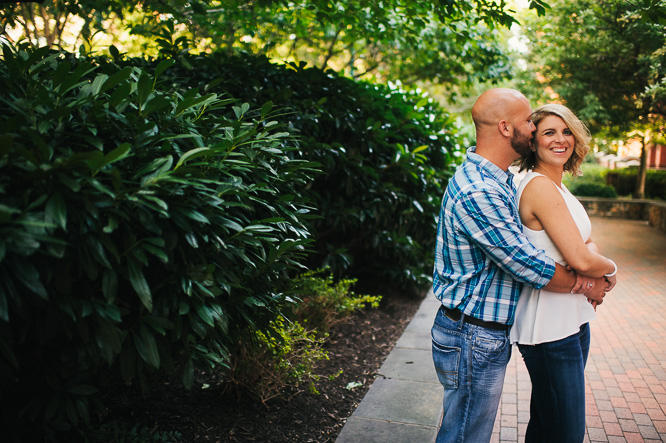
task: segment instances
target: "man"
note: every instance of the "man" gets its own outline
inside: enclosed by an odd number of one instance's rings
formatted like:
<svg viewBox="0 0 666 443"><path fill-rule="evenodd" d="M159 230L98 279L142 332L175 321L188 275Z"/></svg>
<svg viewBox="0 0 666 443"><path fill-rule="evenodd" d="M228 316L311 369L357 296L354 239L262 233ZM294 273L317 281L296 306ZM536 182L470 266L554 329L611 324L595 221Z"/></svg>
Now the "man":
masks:
<svg viewBox="0 0 666 443"><path fill-rule="evenodd" d="M458 169L448 185L442 203L438 225L433 288L435 295L442 303L432 328L433 358L440 382L444 387L444 415L436 442L486 442L490 440L511 349L508 332L514 318L516 305L523 283L557 292L577 292L581 289L575 272L565 269L532 245L523 234L511 173L507 170L513 162L530 150L531 137L535 127L531 120L532 110L528 101L520 92L510 89L499 88L484 92L471 109L476 131L477 145L468 150L467 159ZM605 294L605 282L602 277L583 293L600 304Z"/></svg>

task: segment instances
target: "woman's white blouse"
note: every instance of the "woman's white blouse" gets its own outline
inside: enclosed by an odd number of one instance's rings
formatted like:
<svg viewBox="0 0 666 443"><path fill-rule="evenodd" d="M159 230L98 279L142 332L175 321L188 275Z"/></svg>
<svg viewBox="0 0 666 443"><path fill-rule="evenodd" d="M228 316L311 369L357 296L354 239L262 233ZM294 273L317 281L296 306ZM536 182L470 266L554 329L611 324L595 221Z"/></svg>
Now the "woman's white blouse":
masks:
<svg viewBox="0 0 666 443"><path fill-rule="evenodd" d="M593 307L582 294L559 293L551 292L543 289L539 290L525 284L522 290L517 306L515 320L510 332L510 342L530 345L554 341L565 338L579 331L580 326L595 318L596 314ZM582 240L586 241L590 238L591 230L591 222L582 204L562 185L562 189L553 184L560 192L580 232ZM566 266L566 262L558 249L543 230L535 231L523 226L525 234L536 247L545 251L547 255L561 265ZM533 178L542 174L530 172L521 180L518 191L518 199L519 203L523 191L527 185Z"/></svg>

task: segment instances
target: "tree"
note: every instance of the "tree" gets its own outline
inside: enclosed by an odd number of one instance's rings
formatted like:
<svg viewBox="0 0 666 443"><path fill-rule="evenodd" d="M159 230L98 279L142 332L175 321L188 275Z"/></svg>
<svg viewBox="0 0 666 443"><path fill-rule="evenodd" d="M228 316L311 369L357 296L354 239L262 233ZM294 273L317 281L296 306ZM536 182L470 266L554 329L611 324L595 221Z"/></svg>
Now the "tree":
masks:
<svg viewBox="0 0 666 443"><path fill-rule="evenodd" d="M662 127L666 114L666 3L662 0L581 0L573 1L556 0L551 3L552 9L548 16L528 21L527 34L532 44L528 57L530 71L538 75L540 88L549 87L595 131L606 130L617 134L640 130L643 142L641 161L634 198L643 198L647 154L650 144L650 134Z"/></svg>
<svg viewBox="0 0 666 443"><path fill-rule="evenodd" d="M441 84L468 84L501 78L510 70L510 64L499 44L498 27L511 27L516 21L505 0L461 0L416 2L408 0L304 0L298 1L276 0L225 0L219 1L191 0L146 0L140 3L115 0L108 2L96 0L58 0L41 4L4 6L0 17L7 25L23 27L24 35L35 44L61 44L63 27L74 15L83 19L79 41L108 26L107 18L114 16L122 18L129 12L142 11L144 20L131 31L153 37L164 32L164 23L169 22L187 30L194 41L205 39L209 49L221 48L230 53L242 50L263 53L274 59L299 62L343 72L352 77L377 78L382 81L399 79L406 85L422 79ZM547 6L543 0L530 0L530 7L542 14Z"/></svg>

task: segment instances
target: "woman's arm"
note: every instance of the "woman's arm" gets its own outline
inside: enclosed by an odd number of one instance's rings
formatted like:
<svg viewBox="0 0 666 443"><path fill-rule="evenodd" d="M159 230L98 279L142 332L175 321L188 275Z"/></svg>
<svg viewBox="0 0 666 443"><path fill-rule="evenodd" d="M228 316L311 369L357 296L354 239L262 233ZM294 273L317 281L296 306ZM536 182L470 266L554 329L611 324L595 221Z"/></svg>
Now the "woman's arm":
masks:
<svg viewBox="0 0 666 443"><path fill-rule="evenodd" d="M560 251L569 266L581 274L593 277L600 278L615 271L615 266L613 262L595 251L596 245L592 244L589 248L582 238L577 226L570 213L562 196L551 180L546 177L535 177L527 185L523 192L520 202L520 214L524 224L529 228L535 230L543 229Z"/></svg>
<svg viewBox="0 0 666 443"><path fill-rule="evenodd" d="M600 251L598 247L595 242L593 242L591 238L589 238L586 243L586 245L590 251L594 252L595 253L600 253ZM613 276L604 276L605 280L609 283L608 291L612 290L616 283L617 282L616 275L611 275Z"/></svg>

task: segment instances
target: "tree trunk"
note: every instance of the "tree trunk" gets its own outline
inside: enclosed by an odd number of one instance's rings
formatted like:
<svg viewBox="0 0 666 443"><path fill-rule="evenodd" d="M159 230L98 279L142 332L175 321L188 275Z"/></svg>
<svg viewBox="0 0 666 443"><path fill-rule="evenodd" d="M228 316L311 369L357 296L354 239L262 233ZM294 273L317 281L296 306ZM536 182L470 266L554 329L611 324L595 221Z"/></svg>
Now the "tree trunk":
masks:
<svg viewBox="0 0 666 443"><path fill-rule="evenodd" d="M635 190L632 198L639 199L643 199L645 194L646 171L647 169L647 160L649 149L650 130L646 130L643 137L642 142L640 162L637 178Z"/></svg>

